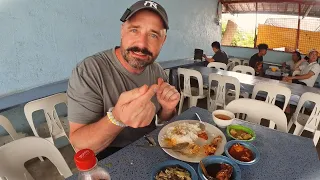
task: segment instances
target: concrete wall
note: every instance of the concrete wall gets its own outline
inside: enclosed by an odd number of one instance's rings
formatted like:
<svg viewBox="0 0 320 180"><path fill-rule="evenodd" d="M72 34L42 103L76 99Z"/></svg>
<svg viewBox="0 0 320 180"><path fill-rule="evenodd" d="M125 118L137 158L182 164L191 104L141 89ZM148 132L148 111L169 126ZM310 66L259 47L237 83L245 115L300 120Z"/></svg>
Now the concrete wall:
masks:
<svg viewBox="0 0 320 180"><path fill-rule="evenodd" d="M46 0L2 0L0 3L0 17L1 21L0 36L0 70L1 74L0 79L0 95L12 93L45 84L68 78L75 65L87 56L99 51L119 45L120 29L121 22L119 20L126 8L130 6L134 1L130 0L96 0L92 1L88 0L58 0L54 1ZM167 40L157 61L163 61L193 56L193 50L196 48L202 48L206 52L211 52L210 45L212 41L221 41L221 33L220 26L214 25L214 19L216 15L217 0L177 0L173 1L169 0L159 0L158 2L166 8L169 18L169 28ZM27 132L32 134L24 117L22 106L2 113L9 118L17 130ZM35 115L41 119L36 124L43 122L41 115ZM6 133L0 128L0 136Z"/></svg>

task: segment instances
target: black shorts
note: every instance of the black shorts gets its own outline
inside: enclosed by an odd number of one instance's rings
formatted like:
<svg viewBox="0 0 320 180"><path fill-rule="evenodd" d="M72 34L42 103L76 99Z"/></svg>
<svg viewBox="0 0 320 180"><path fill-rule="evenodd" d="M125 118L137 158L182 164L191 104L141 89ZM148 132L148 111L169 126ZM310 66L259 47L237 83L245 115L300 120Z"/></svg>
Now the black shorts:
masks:
<svg viewBox="0 0 320 180"><path fill-rule="evenodd" d="M300 81L296 79L294 79L293 78L292 83L304 85L306 86L306 84L305 83Z"/></svg>

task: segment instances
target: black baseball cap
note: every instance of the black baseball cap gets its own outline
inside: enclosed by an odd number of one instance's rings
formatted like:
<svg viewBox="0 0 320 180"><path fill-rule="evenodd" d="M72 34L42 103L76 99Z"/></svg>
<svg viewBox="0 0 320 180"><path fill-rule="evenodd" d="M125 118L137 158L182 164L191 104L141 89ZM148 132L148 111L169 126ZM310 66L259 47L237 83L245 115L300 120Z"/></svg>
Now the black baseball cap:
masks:
<svg viewBox="0 0 320 180"><path fill-rule="evenodd" d="M168 22L168 18L167 14L165 10L161 5L156 2L147 0L141 0L143 1L138 1L131 6L131 7L126 10L120 20L123 22L124 22L137 12L144 9L148 9L153 11L157 13L160 16L164 23L164 25L167 30L169 29Z"/></svg>

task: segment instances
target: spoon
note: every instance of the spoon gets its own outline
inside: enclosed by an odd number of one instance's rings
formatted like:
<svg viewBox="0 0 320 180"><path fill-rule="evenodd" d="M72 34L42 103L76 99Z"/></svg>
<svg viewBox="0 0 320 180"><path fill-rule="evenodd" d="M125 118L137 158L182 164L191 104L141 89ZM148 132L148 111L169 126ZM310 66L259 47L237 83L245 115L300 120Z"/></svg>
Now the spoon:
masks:
<svg viewBox="0 0 320 180"><path fill-rule="evenodd" d="M185 143L179 143L174 146L170 147L160 147L166 149L170 149L174 151L179 151L184 149L189 146L189 143L187 142L183 142Z"/></svg>
<svg viewBox="0 0 320 180"><path fill-rule="evenodd" d="M195 113L200 122L200 129L204 131L205 129L205 123L203 122L198 114L199 113Z"/></svg>
<svg viewBox="0 0 320 180"><path fill-rule="evenodd" d="M200 164L200 166L203 173L208 180L215 180L217 179L209 175L201 159Z"/></svg>

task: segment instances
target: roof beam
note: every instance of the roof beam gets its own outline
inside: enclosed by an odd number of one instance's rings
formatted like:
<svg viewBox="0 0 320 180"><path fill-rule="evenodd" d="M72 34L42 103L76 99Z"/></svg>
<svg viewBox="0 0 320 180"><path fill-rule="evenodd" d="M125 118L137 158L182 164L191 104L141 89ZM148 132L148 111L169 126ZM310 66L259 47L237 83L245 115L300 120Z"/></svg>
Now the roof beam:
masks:
<svg viewBox="0 0 320 180"><path fill-rule="evenodd" d="M229 4L246 3L250 3L254 2L263 3L263 2L268 3L282 3L286 2L291 3L300 3L306 5L320 5L320 1L311 1L295 0L254 0L256 1L250 0L241 0L235 1L221 0L221 3L224 4Z"/></svg>

